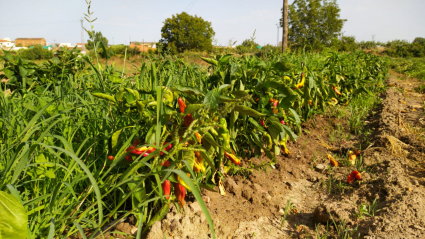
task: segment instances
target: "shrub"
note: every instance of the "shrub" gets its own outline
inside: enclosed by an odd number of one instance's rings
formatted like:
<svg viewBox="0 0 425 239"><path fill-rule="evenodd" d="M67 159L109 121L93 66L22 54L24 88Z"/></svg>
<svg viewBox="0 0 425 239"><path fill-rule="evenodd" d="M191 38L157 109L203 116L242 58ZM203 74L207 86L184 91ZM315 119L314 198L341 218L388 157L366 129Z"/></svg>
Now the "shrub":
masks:
<svg viewBox="0 0 425 239"><path fill-rule="evenodd" d="M36 60L49 59L53 57L53 54L51 50L45 49L40 45L36 45L28 49L20 49L18 52L18 56L24 59L31 60Z"/></svg>

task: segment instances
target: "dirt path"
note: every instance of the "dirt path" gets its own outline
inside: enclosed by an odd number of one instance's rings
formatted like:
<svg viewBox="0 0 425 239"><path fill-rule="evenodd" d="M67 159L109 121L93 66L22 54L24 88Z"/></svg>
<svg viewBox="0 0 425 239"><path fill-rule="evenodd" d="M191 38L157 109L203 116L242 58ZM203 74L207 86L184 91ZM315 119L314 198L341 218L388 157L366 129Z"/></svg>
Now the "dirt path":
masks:
<svg viewBox="0 0 425 239"><path fill-rule="evenodd" d="M287 144L292 153L288 156L280 155L275 168L261 167L262 161L268 161L266 157L259 159L253 158L248 162L242 162L245 167L251 163L260 169L245 177L239 176L227 177L225 183L226 195L222 197L219 193L203 190L203 198L213 219L217 238L326 238L330 236L342 239L344 234L362 238L418 238L425 237L425 172L423 168L425 160L424 134L425 130L424 95L413 92L420 83L412 80L406 81L398 80L393 73L388 80L388 90L381 95L382 103L368 119L367 129L371 132L367 139L369 143L368 148L362 151L362 163L358 162L358 168L362 175L362 180L351 184L346 183L347 175L356 167L352 166L331 167L326 157L327 153L333 154L341 163L348 150L354 150L360 148L360 140L348 132L348 114L346 109L338 108L303 125L304 133L297 141ZM147 239L179 238L200 239L211 238L208 224L197 202L192 202L190 198L184 207L185 212L179 213L173 206L163 221L154 223Z"/></svg>

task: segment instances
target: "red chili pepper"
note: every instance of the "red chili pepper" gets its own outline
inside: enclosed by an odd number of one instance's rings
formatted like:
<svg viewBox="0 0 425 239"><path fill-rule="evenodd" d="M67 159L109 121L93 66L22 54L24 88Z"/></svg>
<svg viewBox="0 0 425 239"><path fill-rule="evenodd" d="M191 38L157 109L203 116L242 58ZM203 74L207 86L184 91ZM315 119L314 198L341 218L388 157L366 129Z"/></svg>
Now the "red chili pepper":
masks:
<svg viewBox="0 0 425 239"><path fill-rule="evenodd" d="M194 120L192 116L190 115L192 114L189 114L185 116L184 119L184 124L182 124L186 127L189 127Z"/></svg>
<svg viewBox="0 0 425 239"><path fill-rule="evenodd" d="M132 160L132 156L130 155L128 155L124 158L129 162L133 161Z"/></svg>
<svg viewBox="0 0 425 239"><path fill-rule="evenodd" d="M127 148L126 152L127 150L127 152L135 149L135 146L129 146L131 147Z"/></svg>
<svg viewBox="0 0 425 239"><path fill-rule="evenodd" d="M284 120L282 119L280 120L281 124L285 125L286 124Z"/></svg>
<svg viewBox="0 0 425 239"><path fill-rule="evenodd" d="M186 192L185 191L185 187L182 185L178 183L174 183L175 194L177 198L179 201L180 206L183 207L185 202L184 200Z"/></svg>
<svg viewBox="0 0 425 239"><path fill-rule="evenodd" d="M171 163L167 160L160 165L162 166L169 167Z"/></svg>
<svg viewBox="0 0 425 239"><path fill-rule="evenodd" d="M133 143L133 146L137 146L140 142L141 141L137 138L136 137Z"/></svg>
<svg viewBox="0 0 425 239"><path fill-rule="evenodd" d="M265 125L264 119L261 119L260 121L260 125L263 126Z"/></svg>
<svg viewBox="0 0 425 239"><path fill-rule="evenodd" d="M357 180L361 180L361 175L358 171L354 170L348 175L347 180L348 183L353 183L357 178Z"/></svg>
<svg viewBox="0 0 425 239"><path fill-rule="evenodd" d="M113 161L115 157L113 156L108 156L108 159L112 161L112 159Z"/></svg>
<svg viewBox="0 0 425 239"><path fill-rule="evenodd" d="M179 97L178 102L180 108L180 112L183 113L184 113L186 106L186 105L182 98L180 98Z"/></svg>
<svg viewBox="0 0 425 239"><path fill-rule="evenodd" d="M354 182L355 179L350 173L347 178L347 182L351 184Z"/></svg>
<svg viewBox="0 0 425 239"><path fill-rule="evenodd" d="M355 170L354 169L351 173L351 175L357 179L357 180L361 180L361 173Z"/></svg>
<svg viewBox="0 0 425 239"><path fill-rule="evenodd" d="M162 182L162 187L164 195L165 195L167 200L169 200L171 188L171 184L169 180L165 180L163 184Z"/></svg>
<svg viewBox="0 0 425 239"><path fill-rule="evenodd" d="M241 162L240 159L235 156L236 155L230 154L225 151L225 157L229 160L233 162L234 164L239 165L240 165Z"/></svg>
<svg viewBox="0 0 425 239"><path fill-rule="evenodd" d="M273 105L274 107L278 107L277 106L279 102L279 100L274 100Z"/></svg>
<svg viewBox="0 0 425 239"><path fill-rule="evenodd" d="M337 88L336 87L336 86L331 87L333 88L337 95L341 95L341 94Z"/></svg>

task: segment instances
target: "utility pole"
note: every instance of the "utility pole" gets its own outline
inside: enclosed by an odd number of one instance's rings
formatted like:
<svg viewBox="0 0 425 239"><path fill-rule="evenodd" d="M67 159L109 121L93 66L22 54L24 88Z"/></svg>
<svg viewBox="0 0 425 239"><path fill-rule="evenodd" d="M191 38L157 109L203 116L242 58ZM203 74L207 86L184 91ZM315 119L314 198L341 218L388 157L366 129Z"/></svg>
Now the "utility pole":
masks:
<svg viewBox="0 0 425 239"><path fill-rule="evenodd" d="M280 28L279 24L276 24L277 28L277 45L276 45L278 48L279 44L279 28Z"/></svg>
<svg viewBox="0 0 425 239"><path fill-rule="evenodd" d="M288 0L283 0L283 17L282 26L283 30L282 39L282 52L283 54L287 47L288 25Z"/></svg>
<svg viewBox="0 0 425 239"><path fill-rule="evenodd" d="M84 35L84 29L83 22L83 18L81 18L81 38L82 48L82 52L85 52Z"/></svg>

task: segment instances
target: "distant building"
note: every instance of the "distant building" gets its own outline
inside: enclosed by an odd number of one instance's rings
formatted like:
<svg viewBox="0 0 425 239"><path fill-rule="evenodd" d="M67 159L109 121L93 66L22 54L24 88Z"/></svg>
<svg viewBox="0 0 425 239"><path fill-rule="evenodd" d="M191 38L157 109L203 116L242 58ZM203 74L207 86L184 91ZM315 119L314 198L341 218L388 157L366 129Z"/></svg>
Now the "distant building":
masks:
<svg viewBox="0 0 425 239"><path fill-rule="evenodd" d="M18 38L16 39L15 40L15 45L17 46L26 47L36 45L40 45L45 46L46 44L46 40L43 38Z"/></svg>
<svg viewBox="0 0 425 239"><path fill-rule="evenodd" d="M14 42L11 41L10 38L3 38L5 39L0 39L0 48L13 48L15 46Z"/></svg>
<svg viewBox="0 0 425 239"><path fill-rule="evenodd" d="M59 47L62 47L73 48L74 46L73 47L71 43L59 43Z"/></svg>
<svg viewBox="0 0 425 239"><path fill-rule="evenodd" d="M138 48L141 52L146 52L150 49L156 49L156 42L130 42L130 47L134 47Z"/></svg>

